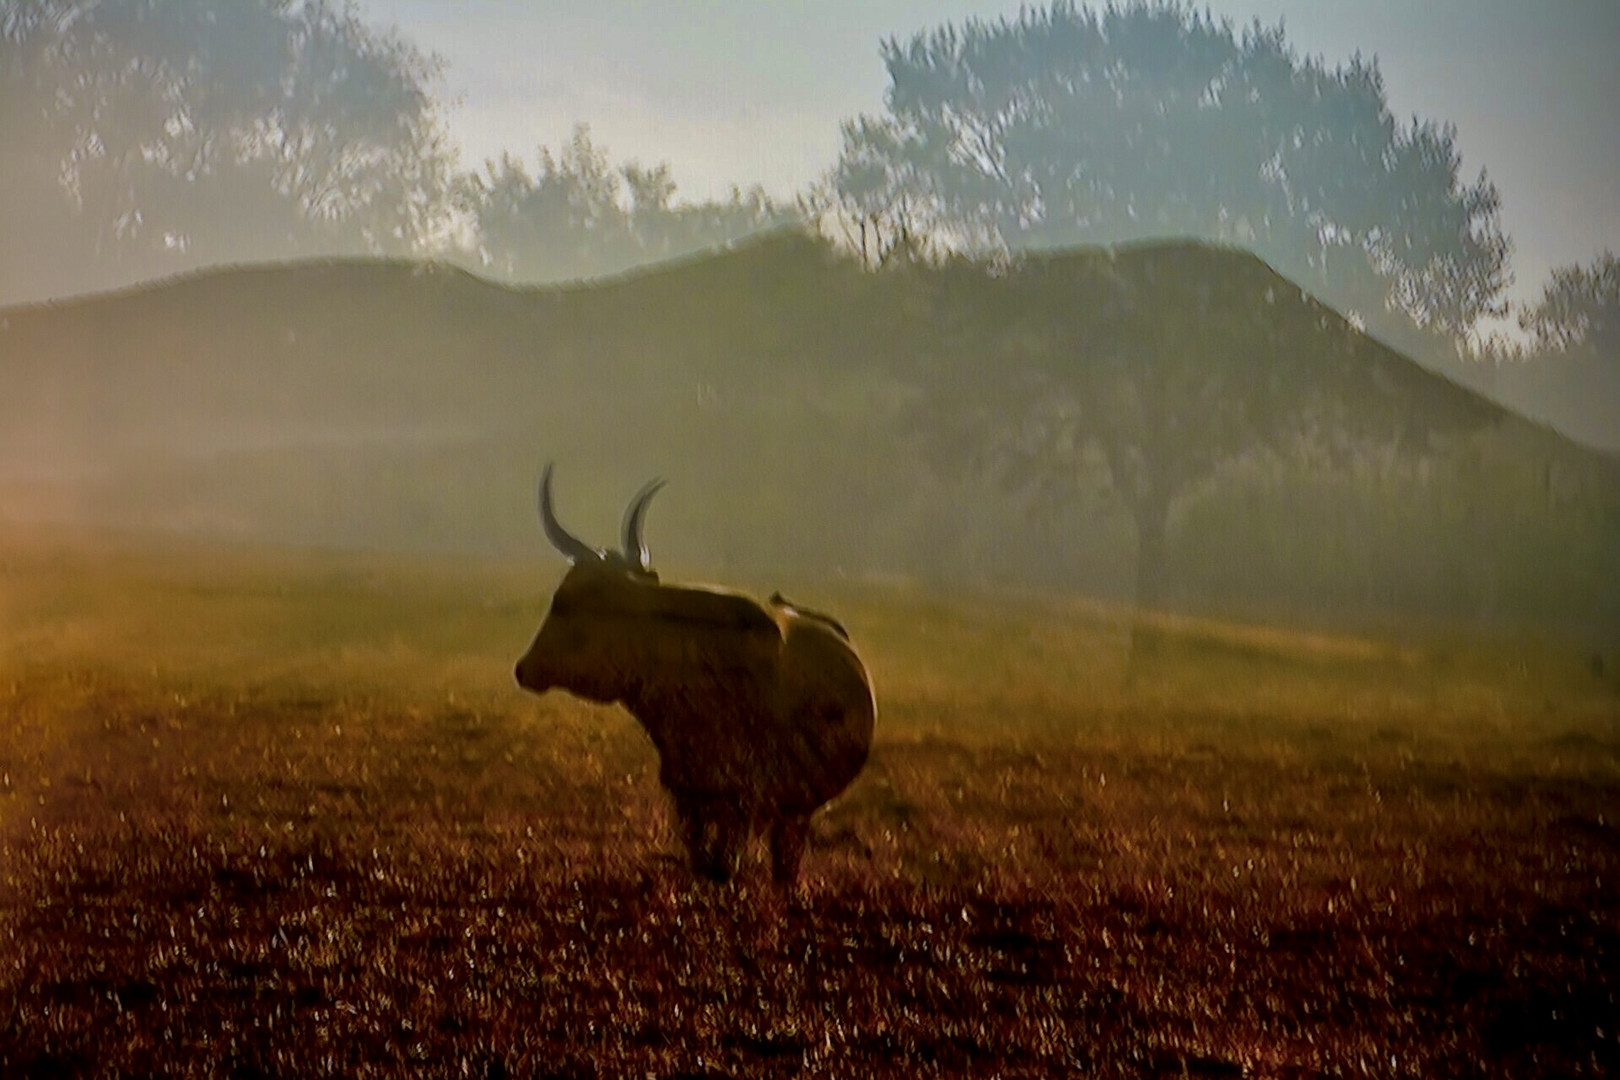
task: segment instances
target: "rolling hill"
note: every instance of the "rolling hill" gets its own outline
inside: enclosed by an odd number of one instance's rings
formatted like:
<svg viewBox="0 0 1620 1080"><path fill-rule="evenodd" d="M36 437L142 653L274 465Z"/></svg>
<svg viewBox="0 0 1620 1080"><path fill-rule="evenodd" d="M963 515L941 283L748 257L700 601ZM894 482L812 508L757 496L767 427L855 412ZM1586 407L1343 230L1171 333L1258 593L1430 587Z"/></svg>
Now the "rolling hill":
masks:
<svg viewBox="0 0 1620 1080"><path fill-rule="evenodd" d="M920 434L954 399L1017 425L1003 390L1029 366L1061 372L1120 312L1219 367L1221 395L1177 421L1190 432L1269 385L1268 409L1302 413L1331 398L1336 411L1315 423L1419 447L1409 458L1360 455L1331 469L1284 459L1226 469L1177 497L1171 520L1172 602L1188 607L1281 609L1315 618L1339 611L1418 611L1499 619L1530 615L1610 628L1620 619L1620 471L1615 464L1385 349L1244 252L1186 242L1054 253L993 270L961 264L869 272L808 236L788 233L625 277L564 287L509 289L439 264L341 261L221 269L119 293L0 311L0 518L75 521L307 544L507 554L543 550L533 522L533 485L543 460L558 460L560 510L576 530L606 543L625 499L649 475L669 477L649 534L662 564L701 575L887 574L1127 593L1134 541L1130 520L1104 490L1039 507L970 470L944 466Z"/></svg>

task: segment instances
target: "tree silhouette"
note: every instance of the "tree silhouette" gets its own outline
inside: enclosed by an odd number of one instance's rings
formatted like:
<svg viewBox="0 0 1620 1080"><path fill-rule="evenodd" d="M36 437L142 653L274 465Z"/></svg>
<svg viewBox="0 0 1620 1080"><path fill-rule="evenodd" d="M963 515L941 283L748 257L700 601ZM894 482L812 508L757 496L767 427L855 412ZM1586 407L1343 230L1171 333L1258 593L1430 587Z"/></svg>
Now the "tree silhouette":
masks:
<svg viewBox="0 0 1620 1080"><path fill-rule="evenodd" d="M486 164L483 173L461 177L457 199L476 229L479 268L513 281L539 282L593 277L620 272L641 264L671 258L714 247L792 220L794 212L774 205L759 188L746 193L734 188L729 199L695 204L675 202L676 187L668 163L649 168L634 161L613 167L606 151L592 140L588 126L580 123L559 153L541 147L538 170L532 176L521 160L509 154Z"/></svg>
<svg viewBox="0 0 1620 1080"><path fill-rule="evenodd" d="M901 204L966 252L1011 252L1003 277L1037 283L1042 302L979 351L982 372L936 372L926 406L939 426L995 464L1006 484L1063 498L1096 479L1116 495L1136 526L1138 603L1152 608L1166 597L1166 536L1174 501L1213 480L1222 466L1256 453L1342 463L1381 439L1388 447L1423 448L1435 427L1490 422L1489 410L1470 408L1441 420L1446 395L1414 378L1397 354L1356 331L1359 326L1409 354L1452 351L1482 315L1501 312L1509 247L1498 226L1497 193L1483 173L1473 185L1460 184L1453 129L1432 123L1398 124L1390 115L1377 65L1357 58L1333 70L1289 51L1281 27L1243 31L1172 0L1136 0L1095 12L1062 1L993 23L970 20L882 46L891 81L885 114L850 121L830 185L856 214ZM1125 243L1118 255L1048 259L1031 253L1070 246ZM1088 311L1083 339L1064 330L1075 310ZM1219 249L1163 241L1187 237L1220 243Z"/></svg>
<svg viewBox="0 0 1620 1080"><path fill-rule="evenodd" d="M1590 267L1568 266L1554 270L1539 301L1521 316L1521 324L1542 347L1559 352L1584 350L1620 365L1620 259L1606 250Z"/></svg>
<svg viewBox="0 0 1620 1080"><path fill-rule="evenodd" d="M319 254L412 252L443 225L450 161L428 89L438 65L402 40L362 25L351 7L332 0L259 0L223 5L205 0L105 0L94 5L55 0L11 0L0 15L0 173L0 298L49 295L117 284L209 263Z"/></svg>
<svg viewBox="0 0 1620 1080"><path fill-rule="evenodd" d="M1520 314L1520 326L1530 334L1528 346L1512 351L1500 363L1499 384L1532 414L1545 418L1574 437L1611 450L1620 450L1620 258L1607 250L1588 266L1571 265L1554 270L1538 301Z"/></svg>
<svg viewBox="0 0 1620 1080"><path fill-rule="evenodd" d="M1452 355L1482 315L1501 313L1509 244L1500 230L1497 191L1482 171L1472 184L1461 182L1453 127L1426 121L1399 124L1390 114L1377 64L1357 56L1336 69L1292 53L1280 27L1235 29L1174 0L1135 0L1097 12L1060 0L993 24L974 20L882 44L890 79L886 113L847 122L832 184L863 213L903 202L964 249L1039 249L1185 235L1253 249L1272 265L1405 353L1432 358Z"/></svg>

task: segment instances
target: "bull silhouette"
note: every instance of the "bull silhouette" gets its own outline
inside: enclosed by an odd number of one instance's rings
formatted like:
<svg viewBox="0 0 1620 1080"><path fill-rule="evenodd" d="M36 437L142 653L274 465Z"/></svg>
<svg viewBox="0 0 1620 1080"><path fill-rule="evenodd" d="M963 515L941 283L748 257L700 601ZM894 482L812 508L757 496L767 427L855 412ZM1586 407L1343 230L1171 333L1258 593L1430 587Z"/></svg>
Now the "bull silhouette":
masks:
<svg viewBox="0 0 1620 1080"><path fill-rule="evenodd" d="M624 517L620 551L593 548L563 528L554 513L549 463L540 484L540 517L548 539L572 564L559 584L538 633L515 669L517 684L537 694L556 688L597 703L619 703L642 725L659 753L661 782L671 795L692 868L710 879L724 881L737 872L742 851L753 835L764 834L770 850L773 878L784 885L796 881L813 813L848 787L867 761L877 712L870 679L843 626L827 615L802 608L775 593L765 605L737 591L706 586L664 584L653 569L641 534L647 506L664 482L650 482L631 500Z"/></svg>

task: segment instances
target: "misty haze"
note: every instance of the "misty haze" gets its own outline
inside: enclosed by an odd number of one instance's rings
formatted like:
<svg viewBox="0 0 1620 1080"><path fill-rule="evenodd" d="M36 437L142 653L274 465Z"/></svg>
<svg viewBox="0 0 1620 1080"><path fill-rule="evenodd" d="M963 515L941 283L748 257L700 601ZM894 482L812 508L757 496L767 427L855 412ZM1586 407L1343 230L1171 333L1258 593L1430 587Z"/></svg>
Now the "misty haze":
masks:
<svg viewBox="0 0 1620 1080"><path fill-rule="evenodd" d="M882 91L814 137L832 149L795 188L739 175L697 197L677 186L685 167L596 133L705 128L688 89L744 29L727 145L695 173L741 158L751 102L819 117L836 90L809 87L790 46L830 48L837 18L809 27L742 8L713 30L462 5L452 28L430 3L0 0L0 942L0 1074L230 1075L1605 1075L1619 1069L1620 807L1620 277L1609 205L1590 210L1592 251L1554 266L1548 237L1508 231L1514 199L1456 122L1400 104L1371 37L1430 26L1384 10L1321 56L1291 39L1333 23L1309 5L1066 4L919 15L897 2L846 13L885 76ZM503 41L529 33L626 81L622 109L665 86L653 112L578 116L560 146L520 141L472 165L515 85L547 116L600 90L502 74ZM1607 15L1548 14L1550 43L1601 36ZM1546 279L1515 279L1525 250Z"/></svg>

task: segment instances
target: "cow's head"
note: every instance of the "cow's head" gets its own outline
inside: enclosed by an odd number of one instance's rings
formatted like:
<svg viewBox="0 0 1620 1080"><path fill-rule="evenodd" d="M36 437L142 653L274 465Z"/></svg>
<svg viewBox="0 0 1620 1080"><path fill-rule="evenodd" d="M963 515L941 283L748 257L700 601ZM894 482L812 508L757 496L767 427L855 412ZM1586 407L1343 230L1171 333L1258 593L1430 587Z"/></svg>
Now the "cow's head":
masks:
<svg viewBox="0 0 1620 1080"><path fill-rule="evenodd" d="M552 466L547 464L540 486L540 518L547 538L572 564L554 593L549 611L532 643L515 668L515 679L522 688L538 693L557 687L598 702L620 699L628 673L622 666L645 622L660 587L641 534L648 502L665 482L656 479L643 487L628 505L622 525L622 551L596 549L576 537L560 524L554 512L551 488Z"/></svg>

